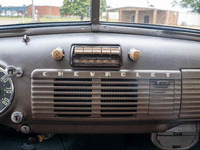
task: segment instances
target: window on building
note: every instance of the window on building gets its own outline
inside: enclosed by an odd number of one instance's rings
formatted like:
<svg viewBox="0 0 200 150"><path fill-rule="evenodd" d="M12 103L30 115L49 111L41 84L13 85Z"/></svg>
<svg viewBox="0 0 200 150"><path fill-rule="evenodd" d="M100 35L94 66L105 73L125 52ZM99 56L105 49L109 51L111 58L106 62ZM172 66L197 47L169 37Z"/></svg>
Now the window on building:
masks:
<svg viewBox="0 0 200 150"><path fill-rule="evenodd" d="M131 22L134 23L135 21L135 15L131 15Z"/></svg>
<svg viewBox="0 0 200 150"><path fill-rule="evenodd" d="M147 16L144 16L144 23L149 24L149 18L151 17Z"/></svg>

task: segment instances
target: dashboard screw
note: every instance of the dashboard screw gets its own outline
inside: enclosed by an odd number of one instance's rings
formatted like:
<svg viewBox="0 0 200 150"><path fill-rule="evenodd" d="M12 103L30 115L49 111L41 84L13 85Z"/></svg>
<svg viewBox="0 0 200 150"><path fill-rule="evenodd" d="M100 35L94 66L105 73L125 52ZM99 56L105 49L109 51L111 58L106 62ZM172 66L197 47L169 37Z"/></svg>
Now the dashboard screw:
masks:
<svg viewBox="0 0 200 150"><path fill-rule="evenodd" d="M17 72L17 68L14 66L8 66L7 68L6 66L5 73L6 75L11 78L15 76L16 76Z"/></svg>
<svg viewBox="0 0 200 150"><path fill-rule="evenodd" d="M21 77L23 75L23 71L22 68L18 67L17 70L16 78L17 77Z"/></svg>
<svg viewBox="0 0 200 150"><path fill-rule="evenodd" d="M12 78L16 76L17 77L21 77L23 75L23 71L22 68L18 67L17 68L14 66L8 66L7 68L6 66L5 73L9 78Z"/></svg>
<svg viewBox="0 0 200 150"><path fill-rule="evenodd" d="M31 131L31 127L27 125L23 125L21 128L21 132L26 133L24 134L29 134Z"/></svg>
<svg viewBox="0 0 200 150"><path fill-rule="evenodd" d="M23 113L18 111L14 112L13 112L11 116L11 120L15 123L20 123L22 121L23 117Z"/></svg>
<svg viewBox="0 0 200 150"><path fill-rule="evenodd" d="M157 31L157 35L160 36L164 33L161 31Z"/></svg>
<svg viewBox="0 0 200 150"><path fill-rule="evenodd" d="M23 39L23 43L24 42L26 43L30 41L30 38L26 35L24 35Z"/></svg>
<svg viewBox="0 0 200 150"><path fill-rule="evenodd" d="M109 28L106 26L104 26L104 29L107 30Z"/></svg>

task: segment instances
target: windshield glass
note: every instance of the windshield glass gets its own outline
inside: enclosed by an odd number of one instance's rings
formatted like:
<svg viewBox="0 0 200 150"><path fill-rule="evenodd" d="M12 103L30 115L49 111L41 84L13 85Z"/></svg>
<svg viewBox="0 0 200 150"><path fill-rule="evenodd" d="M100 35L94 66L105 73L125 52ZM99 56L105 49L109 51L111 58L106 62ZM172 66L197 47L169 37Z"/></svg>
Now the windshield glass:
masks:
<svg viewBox="0 0 200 150"><path fill-rule="evenodd" d="M0 1L0 25L16 24L27 23L49 22L62 22L81 21L90 21L90 15L91 5L90 0L7 0L3 1L4 0Z"/></svg>
<svg viewBox="0 0 200 150"><path fill-rule="evenodd" d="M151 24L172 26L189 28L200 29L200 1L198 0L190 1L192 0L100 0L100 21L108 22L123 23ZM19 24L28 23L51 22L59 22L90 21L91 15L91 0L7 0L3 1L0 1L0 25Z"/></svg>
<svg viewBox="0 0 200 150"><path fill-rule="evenodd" d="M191 28L200 29L200 1L198 0L190 1L192 0L101 0L100 19L100 21L113 22L129 23L150 24L164 25L171 26L184 27Z"/></svg>

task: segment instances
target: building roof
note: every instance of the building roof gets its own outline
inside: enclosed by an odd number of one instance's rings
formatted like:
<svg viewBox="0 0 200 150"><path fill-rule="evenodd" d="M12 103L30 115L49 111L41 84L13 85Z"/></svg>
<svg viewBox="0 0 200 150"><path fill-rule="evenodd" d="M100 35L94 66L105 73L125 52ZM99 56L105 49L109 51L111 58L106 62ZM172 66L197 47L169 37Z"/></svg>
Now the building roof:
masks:
<svg viewBox="0 0 200 150"><path fill-rule="evenodd" d="M148 10L160 10L167 11L171 11L171 10L157 9L159 8L151 7L119 7L115 8L107 8L107 11L112 10L127 10L138 9L143 10L141 9ZM172 12L176 12L178 11L174 11Z"/></svg>
<svg viewBox="0 0 200 150"><path fill-rule="evenodd" d="M60 8L60 6L47 5L33 5L36 7L55 7ZM27 7L33 7L31 5Z"/></svg>
<svg viewBox="0 0 200 150"><path fill-rule="evenodd" d="M27 7L25 6L18 7L14 7L10 6L12 7L0 7L0 11L14 10L19 11L23 11L21 10L26 11L27 9Z"/></svg>

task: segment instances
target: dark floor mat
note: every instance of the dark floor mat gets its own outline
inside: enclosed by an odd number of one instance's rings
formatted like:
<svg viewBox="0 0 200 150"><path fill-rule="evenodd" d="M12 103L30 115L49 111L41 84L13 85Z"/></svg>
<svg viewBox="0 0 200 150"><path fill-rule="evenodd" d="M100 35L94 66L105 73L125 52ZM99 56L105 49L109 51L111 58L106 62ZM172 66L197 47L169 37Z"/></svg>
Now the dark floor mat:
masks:
<svg viewBox="0 0 200 150"><path fill-rule="evenodd" d="M34 146L35 150L159 150L159 148L155 147L150 138L150 134L124 134L118 135L120 134L113 135L115 134L109 134L105 135L105 134L100 135L92 134L79 135L75 134L72 134L68 135L55 135L51 138L41 143L37 143L31 146ZM0 135L0 150L22 150L22 145L23 143L27 143L27 139L31 136L36 136L34 135L27 135L23 134L20 132L12 131L8 131L10 132L1 132ZM190 150L199 150L200 148L200 142L195 146Z"/></svg>

